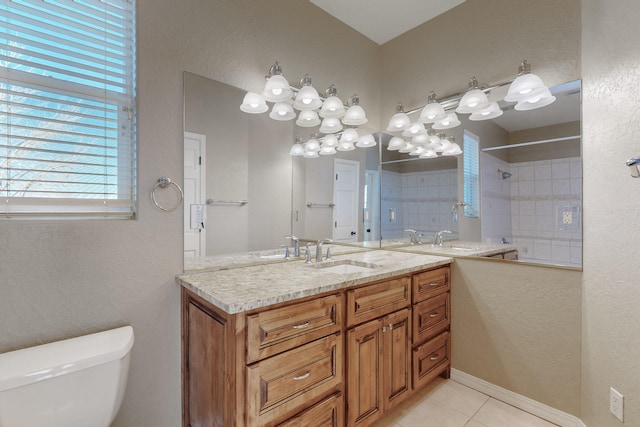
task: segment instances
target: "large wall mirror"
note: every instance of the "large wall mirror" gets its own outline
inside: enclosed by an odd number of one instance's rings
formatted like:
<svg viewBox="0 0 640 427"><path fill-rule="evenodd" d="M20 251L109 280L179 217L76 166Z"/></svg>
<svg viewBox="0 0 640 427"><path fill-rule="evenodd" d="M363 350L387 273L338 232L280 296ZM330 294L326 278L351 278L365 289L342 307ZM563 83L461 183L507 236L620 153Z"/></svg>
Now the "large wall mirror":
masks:
<svg viewBox="0 0 640 427"><path fill-rule="evenodd" d="M185 269L189 271L207 263L207 258L253 251L282 250L290 234L309 241L330 238L337 242L372 247L385 247L409 242L408 228L423 233L425 245L434 233L441 230L452 231L446 238L489 243L508 242L518 247L520 261L581 267L582 241L580 118L580 81L571 82L551 88L557 101L541 110L514 111L511 105L503 105L504 115L490 121L472 122L462 117L462 125L448 132L463 148L463 155L430 159L417 159L387 148L392 135L363 127L360 134L372 133L377 146L312 159L289 156L289 148L297 136L308 139L311 132L290 122L277 122L264 115L245 114L237 108L244 95L243 90L200 76L184 73L185 168L184 173L185 207L184 211ZM464 170L464 156L477 157L478 170ZM469 191L477 194L477 206L470 210L464 203Z"/></svg>
<svg viewBox="0 0 640 427"><path fill-rule="evenodd" d="M461 126L447 131L463 148L463 154L455 157L440 157L432 159L420 159L387 149L392 136L383 136L381 188L381 246L396 246L399 240L409 241L407 230L416 230L425 236L423 240L427 245L436 231L449 230L448 238L474 242L496 243L507 242L517 246L520 261L576 267L582 266L582 218L581 124L580 81L573 81L550 88L557 100L552 104L536 110L516 111L512 105L502 103L503 115L493 120L472 122L463 116ZM477 159L477 168L472 166Z"/></svg>

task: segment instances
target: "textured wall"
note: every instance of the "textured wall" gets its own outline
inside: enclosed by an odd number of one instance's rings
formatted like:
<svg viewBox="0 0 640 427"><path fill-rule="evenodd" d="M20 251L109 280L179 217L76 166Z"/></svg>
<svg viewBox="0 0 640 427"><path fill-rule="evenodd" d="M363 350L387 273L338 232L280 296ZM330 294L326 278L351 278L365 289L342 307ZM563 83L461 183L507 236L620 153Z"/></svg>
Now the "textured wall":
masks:
<svg viewBox="0 0 640 427"><path fill-rule="evenodd" d="M475 259L456 259L452 271L452 362L454 368L573 415L580 416L581 286L581 272Z"/></svg>
<svg viewBox="0 0 640 427"><path fill-rule="evenodd" d="M135 221L0 222L0 352L127 324L133 325L136 335L127 394L114 427L148 426L175 427L181 424L179 287L174 282L175 274L182 272L182 214L179 210L169 214L155 210L149 201L149 190L161 175L181 180L183 165L183 70L198 73L241 88L257 90L264 84L264 76L275 60L282 61L286 75L294 81L309 71L318 87L336 83L340 95L347 96L357 92L375 127L379 101L378 46L326 15L307 1L279 0L260 2L245 0L138 0L138 141L139 215ZM334 36L324 36L325 31L335 31ZM299 18L308 24L295 25Z"/></svg>
<svg viewBox="0 0 640 427"><path fill-rule="evenodd" d="M614 1L584 0L583 5L583 154L584 178L584 241L582 403L582 418L589 427L614 427L622 424L608 412L609 387L613 386L625 396L625 426L640 426L640 309L640 288L638 284L640 273L640 246L637 241L640 224L640 180L631 178L625 163L627 158L640 155L640 87L638 83L640 76L640 30L637 19L640 14L640 3L632 0Z"/></svg>

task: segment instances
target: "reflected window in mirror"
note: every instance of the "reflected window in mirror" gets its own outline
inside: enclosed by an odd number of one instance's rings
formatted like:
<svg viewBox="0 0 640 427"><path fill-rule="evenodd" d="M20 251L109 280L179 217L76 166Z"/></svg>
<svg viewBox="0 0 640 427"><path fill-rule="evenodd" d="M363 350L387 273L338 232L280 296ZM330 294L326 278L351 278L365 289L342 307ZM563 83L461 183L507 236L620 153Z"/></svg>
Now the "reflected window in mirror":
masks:
<svg viewBox="0 0 640 427"><path fill-rule="evenodd" d="M464 185L463 189L464 193L464 201L463 208L464 216L468 218L478 218L479 214L479 137L466 130L464 132L464 140L463 161Z"/></svg>

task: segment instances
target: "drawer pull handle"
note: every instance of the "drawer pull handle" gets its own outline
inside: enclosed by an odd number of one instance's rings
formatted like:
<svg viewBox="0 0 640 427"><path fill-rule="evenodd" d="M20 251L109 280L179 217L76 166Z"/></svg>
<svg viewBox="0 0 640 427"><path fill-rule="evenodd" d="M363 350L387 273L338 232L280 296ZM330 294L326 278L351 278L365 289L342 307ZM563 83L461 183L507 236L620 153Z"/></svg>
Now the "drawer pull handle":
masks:
<svg viewBox="0 0 640 427"><path fill-rule="evenodd" d="M293 380L296 381L303 380L309 377L310 375L310 371L307 371L304 375L293 377Z"/></svg>
<svg viewBox="0 0 640 427"><path fill-rule="evenodd" d="M430 314L430 318L434 318L438 316L440 314L437 312L433 312L435 313Z"/></svg>
<svg viewBox="0 0 640 427"><path fill-rule="evenodd" d="M436 354L430 357L431 362L432 361L434 361L438 359L440 357L438 356L440 355Z"/></svg>
<svg viewBox="0 0 640 427"><path fill-rule="evenodd" d="M302 324L292 326L293 329L300 329L308 327L310 324L308 320L307 322L306 322Z"/></svg>
<svg viewBox="0 0 640 427"><path fill-rule="evenodd" d="M428 285L431 286L438 286L439 284L439 282L432 282Z"/></svg>

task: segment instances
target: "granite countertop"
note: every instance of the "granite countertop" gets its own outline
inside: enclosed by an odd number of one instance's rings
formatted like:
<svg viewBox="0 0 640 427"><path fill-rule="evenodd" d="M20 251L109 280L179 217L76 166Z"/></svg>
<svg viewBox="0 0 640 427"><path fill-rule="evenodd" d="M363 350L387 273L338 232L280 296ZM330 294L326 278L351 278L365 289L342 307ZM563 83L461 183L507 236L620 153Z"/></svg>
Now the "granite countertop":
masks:
<svg viewBox="0 0 640 427"><path fill-rule="evenodd" d="M284 259L285 248L276 249L215 255L193 258L185 258L184 263L184 270L189 273L207 270L216 270L234 268L239 268L261 264L265 264L289 262L305 259L305 245L301 243L300 248L300 257L294 257L293 248L290 247L290 259ZM333 255L369 250L361 247L347 246L336 244L324 244L324 249L330 247ZM316 245L309 245L312 260L315 256Z"/></svg>
<svg viewBox="0 0 640 427"><path fill-rule="evenodd" d="M454 241L445 241L442 246L433 246L429 243L408 245L401 247L394 247L393 250L412 252L426 253L435 255L446 256L463 256L486 257L510 251L516 251L517 247L511 244L474 242L472 241L452 240Z"/></svg>
<svg viewBox="0 0 640 427"><path fill-rule="evenodd" d="M230 314L238 313L275 304L391 277L451 263L453 259L448 257L380 250L333 255L331 260L320 263L305 264L304 260L273 263L265 263L237 268L214 270L183 274L176 277L177 283Z"/></svg>

